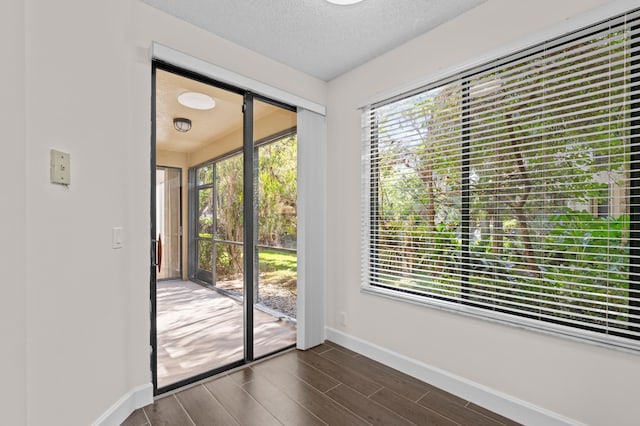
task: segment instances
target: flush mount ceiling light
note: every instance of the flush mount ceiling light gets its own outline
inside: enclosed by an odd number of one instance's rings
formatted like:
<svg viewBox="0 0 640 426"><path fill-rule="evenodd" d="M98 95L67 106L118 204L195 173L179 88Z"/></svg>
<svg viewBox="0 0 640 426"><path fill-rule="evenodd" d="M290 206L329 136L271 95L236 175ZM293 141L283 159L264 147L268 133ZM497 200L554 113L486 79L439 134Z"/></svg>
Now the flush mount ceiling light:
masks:
<svg viewBox="0 0 640 426"><path fill-rule="evenodd" d="M215 100L211 97L205 94L196 92L184 92L178 96L178 102L182 105L192 109L203 110L208 110L213 109L216 105Z"/></svg>
<svg viewBox="0 0 640 426"><path fill-rule="evenodd" d="M329 2L338 5L349 5L358 3L362 1L363 0L326 0Z"/></svg>
<svg viewBox="0 0 640 426"><path fill-rule="evenodd" d="M178 131L181 132L187 132L191 129L192 125L192 121L190 119L179 117L177 117L173 119L174 128Z"/></svg>

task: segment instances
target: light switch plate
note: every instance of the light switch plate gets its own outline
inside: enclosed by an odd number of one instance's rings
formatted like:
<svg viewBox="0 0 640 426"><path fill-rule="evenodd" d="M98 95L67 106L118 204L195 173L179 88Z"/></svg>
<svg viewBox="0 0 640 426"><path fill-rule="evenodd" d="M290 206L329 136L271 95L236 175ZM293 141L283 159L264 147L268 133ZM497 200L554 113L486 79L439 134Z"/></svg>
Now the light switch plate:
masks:
<svg viewBox="0 0 640 426"><path fill-rule="evenodd" d="M50 152L50 175L51 183L66 185L70 185L70 154L52 149Z"/></svg>
<svg viewBox="0 0 640 426"><path fill-rule="evenodd" d="M113 227L112 230L112 248L114 249L118 249L123 247L124 243L123 239L124 237L124 232L122 227Z"/></svg>

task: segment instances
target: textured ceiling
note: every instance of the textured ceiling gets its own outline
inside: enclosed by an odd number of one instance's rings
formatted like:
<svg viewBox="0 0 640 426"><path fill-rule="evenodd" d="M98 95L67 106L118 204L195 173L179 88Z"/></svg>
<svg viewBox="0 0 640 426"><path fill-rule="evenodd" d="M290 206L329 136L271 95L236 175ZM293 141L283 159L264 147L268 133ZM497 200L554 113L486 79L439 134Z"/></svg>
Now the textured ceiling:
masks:
<svg viewBox="0 0 640 426"><path fill-rule="evenodd" d="M326 81L330 80L381 54L390 50L419 35L424 33L487 0L365 0L355 5L338 6L322 0L144 0L144 2L233 42Z"/></svg>

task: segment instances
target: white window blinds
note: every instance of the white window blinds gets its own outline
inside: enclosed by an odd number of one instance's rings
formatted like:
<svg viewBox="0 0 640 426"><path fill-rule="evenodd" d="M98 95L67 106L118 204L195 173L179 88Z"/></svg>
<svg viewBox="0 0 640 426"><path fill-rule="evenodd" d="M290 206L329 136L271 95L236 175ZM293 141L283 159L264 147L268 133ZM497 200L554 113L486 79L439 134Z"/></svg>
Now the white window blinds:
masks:
<svg viewBox="0 0 640 426"><path fill-rule="evenodd" d="M465 72L419 90L366 108L363 113L363 284L365 289L416 299L474 313L557 330L638 349L640 334L640 25L636 11Z"/></svg>

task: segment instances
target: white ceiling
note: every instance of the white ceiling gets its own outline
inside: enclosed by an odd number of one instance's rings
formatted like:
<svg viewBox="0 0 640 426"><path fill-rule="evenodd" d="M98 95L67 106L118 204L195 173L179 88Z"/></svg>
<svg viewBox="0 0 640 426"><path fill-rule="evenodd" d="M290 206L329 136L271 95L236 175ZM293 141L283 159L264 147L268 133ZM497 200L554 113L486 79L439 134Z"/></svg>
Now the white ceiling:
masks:
<svg viewBox="0 0 640 426"><path fill-rule="evenodd" d="M146 3L240 45L326 81L330 80L424 33L482 3L487 0L365 0L355 5L339 6L321 0L142 0Z"/></svg>

